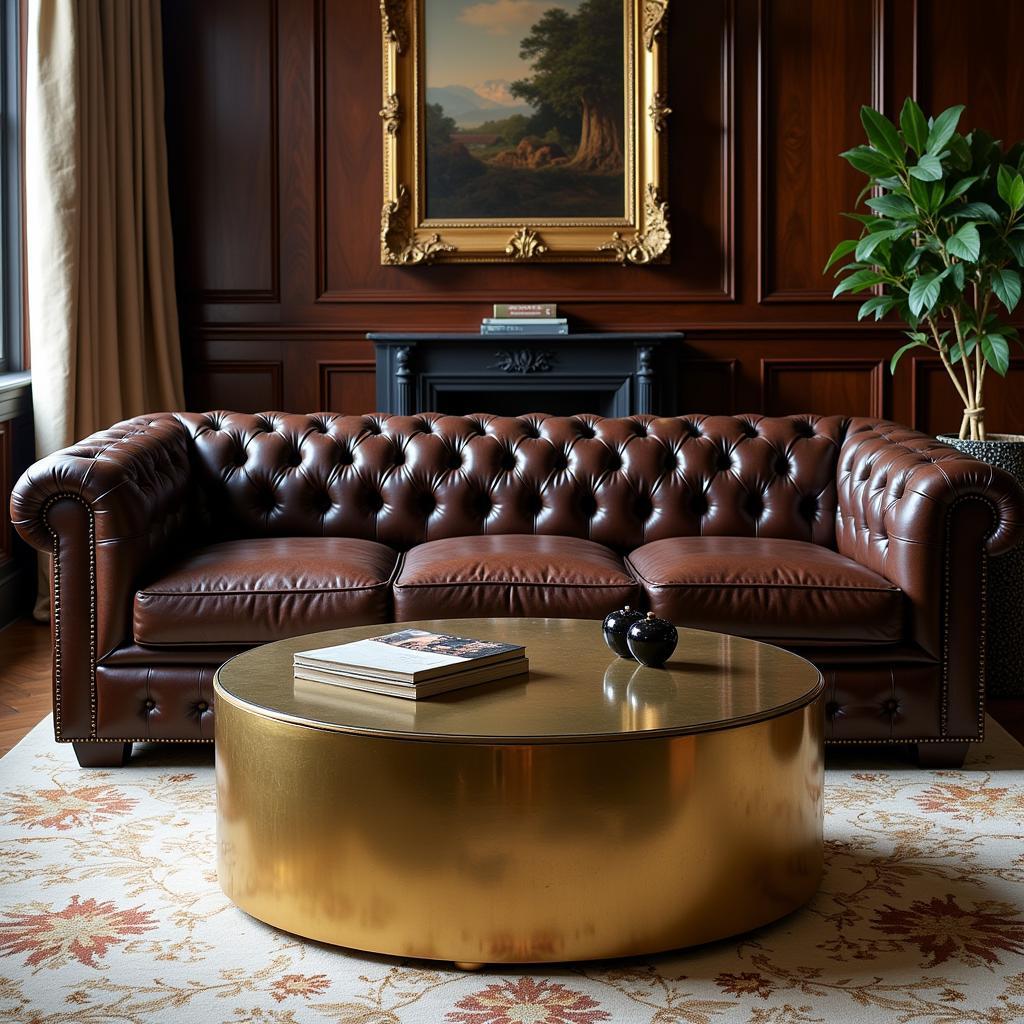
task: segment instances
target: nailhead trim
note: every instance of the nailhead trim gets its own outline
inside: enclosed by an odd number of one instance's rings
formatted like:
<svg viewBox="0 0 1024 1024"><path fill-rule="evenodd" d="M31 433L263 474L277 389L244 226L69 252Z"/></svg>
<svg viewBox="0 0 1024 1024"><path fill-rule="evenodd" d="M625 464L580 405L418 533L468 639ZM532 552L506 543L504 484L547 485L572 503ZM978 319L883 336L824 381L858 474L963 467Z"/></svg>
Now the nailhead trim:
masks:
<svg viewBox="0 0 1024 1024"><path fill-rule="evenodd" d="M94 737L64 738L58 737L56 741L62 743L83 743L87 742L104 743L139 743L162 744L172 743L191 744L209 744L214 742L213 738L207 737L198 737L194 739L139 737L114 738L93 736Z"/></svg>
<svg viewBox="0 0 1024 1024"><path fill-rule="evenodd" d="M58 742L66 742L62 737L62 710L61 703L62 681L62 633L60 587L61 571L59 538L48 519L49 509L59 501L66 500L76 501L86 510L88 523L90 638L90 656L89 669L90 735L87 739L95 739L97 731L97 702L96 679L97 641L95 530L95 518L91 505L78 495L70 493L60 493L50 498L41 510L40 515L53 541L53 605L52 612L54 631L54 705L55 737Z"/></svg>
<svg viewBox="0 0 1024 1024"><path fill-rule="evenodd" d="M869 738L859 739L841 739L825 737L824 742L826 746L851 745L863 746L875 744L884 746L929 743L978 742L984 737L973 736L963 737L953 737L935 738L894 738L878 740ZM170 743L193 744L213 744L215 739L208 737L197 737L193 739L182 739L143 737L124 737L120 738L98 737L81 737L79 738L58 738L57 742L64 743L85 742L108 743L142 743L165 744Z"/></svg>
<svg viewBox="0 0 1024 1024"><path fill-rule="evenodd" d="M943 629L942 682L940 716L941 741L947 741L949 679L949 642L950 610L952 601L951 568L952 533L955 509L966 501L978 501L988 506L994 521L993 529L986 536L986 541L998 526L999 512L992 502L979 495L964 495L954 500L946 517L945 530L945 555L943 569ZM981 593L980 602L981 624L978 640L977 706L978 712L977 735L972 739L979 741L984 740L986 650L987 646L987 604L988 558L984 545L980 553L980 571Z"/></svg>

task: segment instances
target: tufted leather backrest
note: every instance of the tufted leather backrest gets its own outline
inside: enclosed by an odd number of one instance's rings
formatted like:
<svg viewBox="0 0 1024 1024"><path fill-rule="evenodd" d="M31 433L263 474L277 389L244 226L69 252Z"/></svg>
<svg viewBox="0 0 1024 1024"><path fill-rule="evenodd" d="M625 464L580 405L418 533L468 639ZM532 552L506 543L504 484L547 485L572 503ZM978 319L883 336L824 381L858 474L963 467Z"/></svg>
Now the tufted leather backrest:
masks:
<svg viewBox="0 0 1024 1024"><path fill-rule="evenodd" d="M589 538L623 552L659 538L690 535L761 536L835 544L837 456L848 421L841 417L682 416L670 418L524 415L515 418L486 415L351 416L213 412L205 414L176 414L192 438L194 466L214 519L237 535L330 535L374 539L403 550L430 539L481 534L555 534Z"/></svg>

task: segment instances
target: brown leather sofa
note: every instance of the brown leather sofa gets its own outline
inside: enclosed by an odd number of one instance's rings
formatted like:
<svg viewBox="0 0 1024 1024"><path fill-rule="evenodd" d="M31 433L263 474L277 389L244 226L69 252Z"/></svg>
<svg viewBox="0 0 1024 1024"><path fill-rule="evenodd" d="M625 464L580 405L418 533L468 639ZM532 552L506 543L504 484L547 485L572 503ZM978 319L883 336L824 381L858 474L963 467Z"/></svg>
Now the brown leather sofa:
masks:
<svg viewBox="0 0 1024 1024"><path fill-rule="evenodd" d="M442 616L527 615L599 618L624 603L647 605L676 623L742 634L792 648L819 664L827 680L827 738L832 743L914 743L925 762L954 764L983 732L987 561L1020 539L1024 517L1021 492L1009 476L922 435L886 421L819 416L630 418L569 417L258 415L159 414L122 423L37 463L20 479L10 503L18 532L38 549L53 553L54 706L57 739L74 743L81 764L121 764L135 741L209 741L213 736L212 676L221 661L250 645L331 627Z"/></svg>

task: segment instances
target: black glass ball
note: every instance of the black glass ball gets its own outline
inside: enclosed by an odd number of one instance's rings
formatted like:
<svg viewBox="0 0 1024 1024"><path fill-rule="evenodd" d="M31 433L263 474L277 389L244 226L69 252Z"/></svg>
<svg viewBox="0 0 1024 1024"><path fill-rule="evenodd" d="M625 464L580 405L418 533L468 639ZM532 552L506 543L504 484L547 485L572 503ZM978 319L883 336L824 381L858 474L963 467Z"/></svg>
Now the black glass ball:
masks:
<svg viewBox="0 0 1024 1024"><path fill-rule="evenodd" d="M678 641L678 631L671 622L656 617L652 611L645 617L633 623L627 631L627 645L630 652L635 659L647 667L660 668L668 661L675 649Z"/></svg>
<svg viewBox="0 0 1024 1024"><path fill-rule="evenodd" d="M614 653L623 658L632 659L633 655L629 651L627 643L627 632L631 625L644 618L645 612L627 606L609 613L603 621L603 634L606 644Z"/></svg>

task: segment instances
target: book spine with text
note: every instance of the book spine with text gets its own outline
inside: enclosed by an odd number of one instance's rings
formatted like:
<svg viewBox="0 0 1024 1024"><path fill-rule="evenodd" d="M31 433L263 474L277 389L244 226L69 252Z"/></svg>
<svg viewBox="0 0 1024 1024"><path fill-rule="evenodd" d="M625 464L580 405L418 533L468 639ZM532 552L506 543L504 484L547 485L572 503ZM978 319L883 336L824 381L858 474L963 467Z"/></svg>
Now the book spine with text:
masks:
<svg viewBox="0 0 1024 1024"><path fill-rule="evenodd" d="M555 318L557 314L557 305L553 303L495 303L493 307L493 316L500 318Z"/></svg>
<svg viewBox="0 0 1024 1024"><path fill-rule="evenodd" d="M500 335L536 336L565 335L569 333L567 324L542 325L538 324L482 324L480 330L481 335L495 336Z"/></svg>

